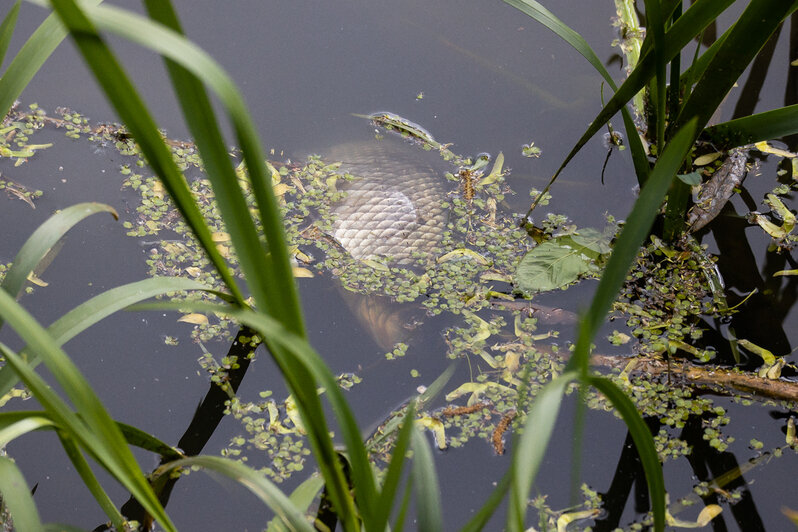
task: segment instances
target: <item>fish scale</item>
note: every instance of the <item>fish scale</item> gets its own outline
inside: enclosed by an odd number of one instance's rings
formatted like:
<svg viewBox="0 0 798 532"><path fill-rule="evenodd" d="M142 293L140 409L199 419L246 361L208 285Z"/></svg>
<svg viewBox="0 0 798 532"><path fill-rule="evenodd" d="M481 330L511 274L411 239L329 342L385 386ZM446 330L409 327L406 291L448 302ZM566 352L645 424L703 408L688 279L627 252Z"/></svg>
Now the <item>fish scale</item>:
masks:
<svg viewBox="0 0 798 532"><path fill-rule="evenodd" d="M326 159L343 162L338 171L351 174L354 178L338 187L347 195L333 206L333 223L332 236L356 259L363 260L388 257L394 265L407 265L413 263L416 256L437 252L448 218L448 211L441 206L448 192L443 175L447 164L435 153L425 151L402 140L387 136L381 140L340 145L330 149Z"/></svg>

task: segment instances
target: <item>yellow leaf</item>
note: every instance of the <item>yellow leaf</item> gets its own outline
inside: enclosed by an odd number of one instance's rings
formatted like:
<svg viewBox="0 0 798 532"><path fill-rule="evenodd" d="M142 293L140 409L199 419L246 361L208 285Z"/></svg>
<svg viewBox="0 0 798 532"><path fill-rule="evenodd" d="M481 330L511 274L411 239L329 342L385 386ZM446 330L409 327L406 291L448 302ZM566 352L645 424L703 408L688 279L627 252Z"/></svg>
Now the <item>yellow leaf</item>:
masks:
<svg viewBox="0 0 798 532"><path fill-rule="evenodd" d="M227 246L219 244L216 245L218 251L224 258L229 259L230 255L230 248Z"/></svg>
<svg viewBox="0 0 798 532"><path fill-rule="evenodd" d="M314 276L313 272L307 268L295 266L292 268L294 277L299 278L313 278Z"/></svg>
<svg viewBox="0 0 798 532"><path fill-rule="evenodd" d="M427 416L423 416L415 421L416 423L428 429L433 435L436 445L440 450L444 450L447 448L444 425L441 421L435 418Z"/></svg>
<svg viewBox="0 0 798 532"><path fill-rule="evenodd" d="M147 220L145 224L147 228L151 230L152 231L157 232L159 228L158 224L156 221L152 220Z"/></svg>
<svg viewBox="0 0 798 532"><path fill-rule="evenodd" d="M212 240L215 242L225 242L230 240L230 236L227 232L220 231L212 233Z"/></svg>
<svg viewBox="0 0 798 532"><path fill-rule="evenodd" d="M163 184L159 181L155 181L151 189L152 193L157 197L161 199L163 199L165 195L165 190Z"/></svg>
<svg viewBox="0 0 798 532"><path fill-rule="evenodd" d="M478 253L468 248L458 248L441 256L437 260L438 264L457 258L472 258L482 265L488 265L490 261Z"/></svg>
<svg viewBox="0 0 798 532"><path fill-rule="evenodd" d="M284 402L286 409L286 413L289 418L292 422L296 428L297 432L301 434L306 434L306 430L301 420L296 403L292 394Z"/></svg>
<svg viewBox="0 0 798 532"><path fill-rule="evenodd" d="M362 260L362 263L371 267L374 269L382 271L389 271L389 267L385 264L371 259Z"/></svg>
<svg viewBox="0 0 798 532"><path fill-rule="evenodd" d="M195 278L199 276L202 272L201 268L195 267L188 267L184 269L188 274Z"/></svg>
<svg viewBox="0 0 798 532"><path fill-rule="evenodd" d="M600 511L596 509L589 509L591 510L586 510L562 514L557 520L557 532L566 532L568 525L575 521L585 519L596 517L599 515Z"/></svg>
<svg viewBox="0 0 798 532"><path fill-rule="evenodd" d="M770 351L755 344L745 339L737 339L738 344L754 354L755 354L761 358L766 366L769 367L773 366L776 362L776 357Z"/></svg>
<svg viewBox="0 0 798 532"><path fill-rule="evenodd" d="M274 193L277 196L281 196L285 194L290 191L291 191L295 190L290 186L284 183L279 183L281 184L278 184L273 187Z"/></svg>
<svg viewBox="0 0 798 532"><path fill-rule="evenodd" d="M792 270L784 270L778 271L773 274L774 277L779 276L793 276L798 275L798 269L794 269Z"/></svg>
<svg viewBox="0 0 798 532"><path fill-rule="evenodd" d="M46 282L37 277L33 272L32 272L27 275L27 280L36 285L42 287L46 287L49 283Z"/></svg>
<svg viewBox="0 0 798 532"><path fill-rule="evenodd" d="M181 317L176 321L200 325L201 324L208 324L208 319L206 315L197 313L191 313L193 314L188 314Z"/></svg>
<svg viewBox="0 0 798 532"><path fill-rule="evenodd" d="M707 154L703 155L696 158L693 163L696 166L704 166L718 159L722 154L721 152L714 152Z"/></svg>
<svg viewBox="0 0 798 532"><path fill-rule="evenodd" d="M787 158L795 158L797 154L772 146L765 141L762 141L755 143L755 147L761 152L775 155Z"/></svg>
<svg viewBox="0 0 798 532"><path fill-rule="evenodd" d="M503 175L502 170L504 161L504 157L501 151L497 156L492 169L490 173L479 181L479 186L484 186L490 184L494 182Z"/></svg>

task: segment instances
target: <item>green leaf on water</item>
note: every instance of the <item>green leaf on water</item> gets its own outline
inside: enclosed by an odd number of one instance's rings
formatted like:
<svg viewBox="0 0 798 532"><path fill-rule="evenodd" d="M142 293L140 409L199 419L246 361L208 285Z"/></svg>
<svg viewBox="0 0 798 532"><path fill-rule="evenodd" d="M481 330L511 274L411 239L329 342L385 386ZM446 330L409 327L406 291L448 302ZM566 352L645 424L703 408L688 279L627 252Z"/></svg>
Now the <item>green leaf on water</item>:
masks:
<svg viewBox="0 0 798 532"><path fill-rule="evenodd" d="M594 229L586 228L576 233L560 237L541 243L526 254L521 261L516 271L515 284L524 293L530 294L562 288L573 283L586 274L597 271L597 261L610 252L609 238Z"/></svg>
<svg viewBox="0 0 798 532"><path fill-rule="evenodd" d="M695 186L701 183L701 172L692 172L687 174L681 174L677 175L677 178L686 184L691 186Z"/></svg>

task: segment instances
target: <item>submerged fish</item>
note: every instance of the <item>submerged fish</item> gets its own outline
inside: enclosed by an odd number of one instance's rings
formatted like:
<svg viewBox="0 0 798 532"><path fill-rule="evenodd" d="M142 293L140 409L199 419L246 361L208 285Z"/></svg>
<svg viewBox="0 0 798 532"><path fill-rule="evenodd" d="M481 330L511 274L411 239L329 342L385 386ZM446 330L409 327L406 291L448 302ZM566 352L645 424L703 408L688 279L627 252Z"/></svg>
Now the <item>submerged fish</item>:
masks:
<svg viewBox="0 0 798 532"><path fill-rule="evenodd" d="M424 151L399 139L388 137L370 142L339 145L331 149L326 158L341 162L340 172L351 174L355 178L343 184L340 189L346 192L346 197L333 206L333 238L356 259L363 260L387 257L393 265L410 265L413 261L413 256L437 252L449 214L441 205L447 194L446 180L443 176L446 164L437 153Z"/></svg>

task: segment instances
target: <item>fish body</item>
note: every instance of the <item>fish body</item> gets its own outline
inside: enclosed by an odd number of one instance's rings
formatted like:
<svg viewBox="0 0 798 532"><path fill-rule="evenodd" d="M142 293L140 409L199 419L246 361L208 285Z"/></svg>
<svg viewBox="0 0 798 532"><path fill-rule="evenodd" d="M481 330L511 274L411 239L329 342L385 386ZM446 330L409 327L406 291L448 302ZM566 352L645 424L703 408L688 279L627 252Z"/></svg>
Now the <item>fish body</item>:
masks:
<svg viewBox="0 0 798 532"><path fill-rule="evenodd" d="M338 187L346 196L333 206L333 238L357 260L387 258L392 265L411 265L415 258L438 251L449 213L442 205L448 193L444 173L446 165L436 153L425 151L402 140L388 136L372 142L344 144L331 148L326 159L343 162L338 172L351 174L353 179Z"/></svg>

